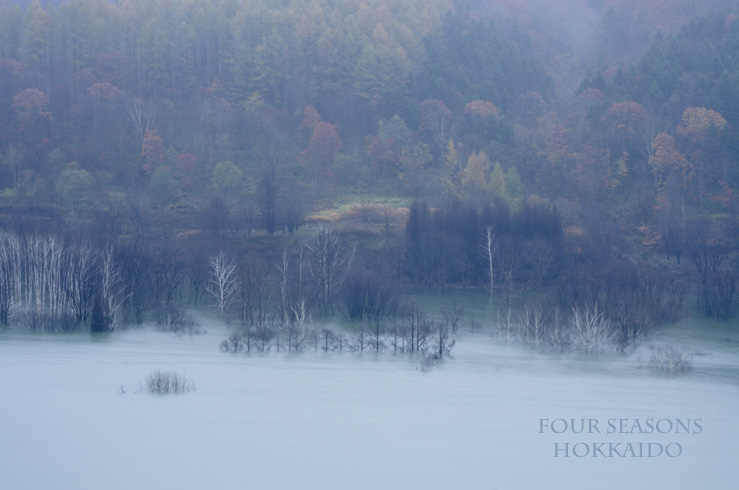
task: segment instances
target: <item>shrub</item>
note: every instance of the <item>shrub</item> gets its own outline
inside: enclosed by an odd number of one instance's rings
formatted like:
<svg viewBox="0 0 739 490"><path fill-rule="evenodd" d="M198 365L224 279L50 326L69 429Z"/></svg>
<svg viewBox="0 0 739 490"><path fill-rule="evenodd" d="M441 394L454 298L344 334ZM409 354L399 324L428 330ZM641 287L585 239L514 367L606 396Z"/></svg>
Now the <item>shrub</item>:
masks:
<svg viewBox="0 0 739 490"><path fill-rule="evenodd" d="M174 371L161 371L157 370L148 375L146 379L144 388L147 392L155 394L176 394L197 390L194 382L185 376Z"/></svg>
<svg viewBox="0 0 739 490"><path fill-rule="evenodd" d="M196 319L191 315L186 312L185 308L175 302L170 302L165 304L160 304L153 312L153 318L156 325L161 329L170 331L179 336L185 334L194 335L204 333Z"/></svg>
<svg viewBox="0 0 739 490"><path fill-rule="evenodd" d="M344 283L340 296L342 310L349 319L357 321L368 320L379 320L396 316L399 305L399 296L392 282L374 272L358 271L350 275Z"/></svg>
<svg viewBox="0 0 739 490"><path fill-rule="evenodd" d="M685 373L691 371L693 367L690 355L684 353L672 345L666 345L664 346L650 346L652 353L647 363L650 368L656 372L672 375Z"/></svg>
<svg viewBox="0 0 739 490"><path fill-rule="evenodd" d="M430 371L431 369L442 361L442 357L437 354L439 353L427 353L423 358L420 364L420 371Z"/></svg>
<svg viewBox="0 0 739 490"><path fill-rule="evenodd" d="M21 308L11 313L11 323L19 329L37 332L47 332L51 333L70 332L77 330L79 325L75 317L71 313L63 312L57 314L45 311L41 309L33 307Z"/></svg>

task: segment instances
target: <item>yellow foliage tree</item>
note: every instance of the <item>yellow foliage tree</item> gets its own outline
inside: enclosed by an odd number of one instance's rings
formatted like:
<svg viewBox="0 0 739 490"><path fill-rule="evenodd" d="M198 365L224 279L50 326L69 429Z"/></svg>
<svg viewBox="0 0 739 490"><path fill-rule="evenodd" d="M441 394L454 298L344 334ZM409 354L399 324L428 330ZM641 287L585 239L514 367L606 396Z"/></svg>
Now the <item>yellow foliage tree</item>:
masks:
<svg viewBox="0 0 739 490"><path fill-rule="evenodd" d="M455 146L453 139L450 139L447 145L443 169L442 184L445 192L451 197L461 197L461 162L459 154L459 150L461 150L461 145Z"/></svg>
<svg viewBox="0 0 739 490"><path fill-rule="evenodd" d="M490 171L490 162L487 155L484 151L471 153L467 160L467 164L462 175L462 185L464 189L465 197L475 199L479 199L483 197L487 188L488 175Z"/></svg>

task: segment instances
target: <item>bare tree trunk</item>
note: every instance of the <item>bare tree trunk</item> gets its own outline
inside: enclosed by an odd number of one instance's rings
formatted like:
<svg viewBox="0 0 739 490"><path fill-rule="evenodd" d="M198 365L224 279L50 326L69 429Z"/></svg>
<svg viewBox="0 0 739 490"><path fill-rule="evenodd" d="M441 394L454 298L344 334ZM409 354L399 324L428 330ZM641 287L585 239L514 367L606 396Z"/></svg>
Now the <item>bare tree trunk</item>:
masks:
<svg viewBox="0 0 739 490"><path fill-rule="evenodd" d="M120 314L121 308L125 300L125 296L122 291L120 270L114 262L113 248L110 247L105 250L102 260L100 273L101 277L100 291L103 307L107 316L106 321L110 330L113 330L119 323L121 319Z"/></svg>
<svg viewBox="0 0 739 490"><path fill-rule="evenodd" d="M87 319L91 305L92 293L92 281L93 277L95 253L91 246L87 243L83 242L72 246L67 250L68 272L66 284L68 301L73 314L77 321L81 323Z"/></svg>
<svg viewBox="0 0 739 490"><path fill-rule="evenodd" d="M212 275L210 283L206 287L206 291L213 295L220 313L223 314L225 310L231 306L236 295L240 288L240 282L237 274L236 265L233 260L229 258L222 251L215 256L210 257L209 262Z"/></svg>
<svg viewBox="0 0 739 490"><path fill-rule="evenodd" d="M486 226L483 247L488 260L488 266L490 299L492 302L494 287L494 278L493 259L494 255L497 250L497 244L495 241L495 234L492 230L492 226Z"/></svg>
<svg viewBox="0 0 739 490"><path fill-rule="evenodd" d="M312 239L306 241L305 246L311 255L310 272L318 288L319 301L325 313L331 313L334 299L352 265L354 251L350 254L346 253L345 249L341 246L339 233L334 233L330 228L325 228L321 224Z"/></svg>
<svg viewBox="0 0 739 490"><path fill-rule="evenodd" d="M281 324L286 325L290 320L290 313L288 310L288 293L289 263L286 247L285 249L284 247L281 259L281 263L277 266L280 273L281 280L280 281L280 308Z"/></svg>

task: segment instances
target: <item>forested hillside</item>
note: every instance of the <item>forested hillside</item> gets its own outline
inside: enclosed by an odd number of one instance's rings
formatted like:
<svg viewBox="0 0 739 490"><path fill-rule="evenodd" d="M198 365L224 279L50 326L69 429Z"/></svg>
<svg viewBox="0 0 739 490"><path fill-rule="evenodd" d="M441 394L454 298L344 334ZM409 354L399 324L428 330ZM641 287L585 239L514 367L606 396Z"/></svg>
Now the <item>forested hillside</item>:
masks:
<svg viewBox="0 0 739 490"><path fill-rule="evenodd" d="M122 305L137 321L158 304L201 302L211 258L224 249L240 259L242 298L254 296L257 276L286 281L288 257L301 263L305 237L290 236L304 224L328 223L345 231L343 249L352 244L353 284L489 288L509 305L525 292L545 292L562 305L601 301L614 319L629 294L653 284L662 292L645 300L649 324L669 321L687 293L707 315L728 318L737 311L739 275L737 204L739 181L739 26L736 1L529 0L312 0L74 0L0 5L0 226L21 236L52 231L71 243L98 242L95 261L102 270L105 256L127 271ZM283 318L302 300L329 313L339 298L343 277L334 290L295 291L290 308L280 306ZM97 301L90 292L74 316L87 322ZM283 249L283 274L278 278L274 265Z"/></svg>

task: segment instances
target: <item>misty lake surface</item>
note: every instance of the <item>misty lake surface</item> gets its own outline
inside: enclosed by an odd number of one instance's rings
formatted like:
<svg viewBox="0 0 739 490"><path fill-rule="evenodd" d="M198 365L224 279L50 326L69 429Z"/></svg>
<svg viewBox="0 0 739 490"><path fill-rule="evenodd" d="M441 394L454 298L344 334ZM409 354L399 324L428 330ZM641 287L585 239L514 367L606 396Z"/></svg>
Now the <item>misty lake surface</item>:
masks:
<svg viewBox="0 0 739 490"><path fill-rule="evenodd" d="M690 319L664 329L654 343L674 343L693 355L694 371L676 378L655 374L638 363L650 354L646 346L630 354L587 355L542 353L523 345L496 341L485 322L486 311L470 309L481 321L482 330L459 333L452 357L426 373L419 369L419 358L388 353L304 353L224 354L217 347L231 330L208 315L201 317L206 335L176 337L145 325L96 336L88 333L57 335L0 330L0 488L9 490L42 489L479 489L732 489L739 480L739 327L736 321L724 323ZM178 371L196 382L196 392L167 396L136 393L146 376L156 369ZM594 419L598 431L552 433L550 428L563 428L561 419ZM634 419L644 431L649 418L666 433L634 431ZM675 457L646 455L668 446ZM608 433L611 427L620 428L623 418L629 433ZM639 455L623 454L628 444ZM548 419L546 429L540 434L541 419ZM687 434L675 419L690 426Z"/></svg>

